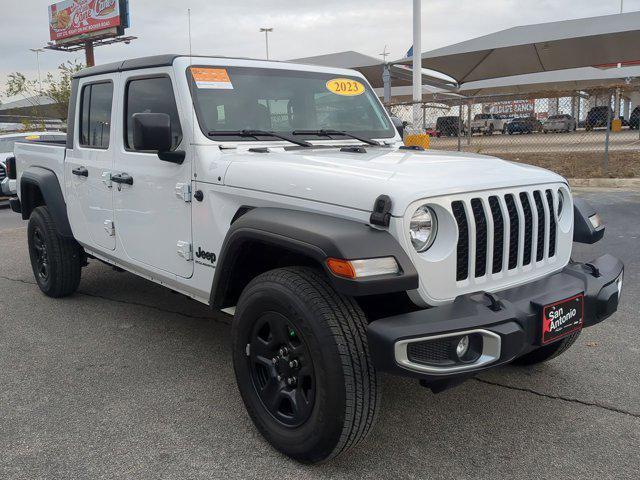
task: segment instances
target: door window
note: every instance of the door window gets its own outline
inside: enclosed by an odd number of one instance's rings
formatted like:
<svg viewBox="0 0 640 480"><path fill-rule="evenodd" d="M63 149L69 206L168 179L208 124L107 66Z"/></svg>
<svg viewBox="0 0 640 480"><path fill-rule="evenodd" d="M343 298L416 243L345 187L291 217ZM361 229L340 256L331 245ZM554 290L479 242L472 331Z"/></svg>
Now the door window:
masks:
<svg viewBox="0 0 640 480"><path fill-rule="evenodd" d="M106 149L109 147L110 135L112 102L113 98L113 84L109 82L90 84L83 87L81 95L80 142L80 146L91 148Z"/></svg>
<svg viewBox="0 0 640 480"><path fill-rule="evenodd" d="M164 113L169 115L171 121L172 143L172 151L178 146L182 139L182 133L175 99L171 81L168 77L157 77L155 78L146 78L133 80L128 83L126 93L125 143L127 148L133 149L133 115L137 113Z"/></svg>

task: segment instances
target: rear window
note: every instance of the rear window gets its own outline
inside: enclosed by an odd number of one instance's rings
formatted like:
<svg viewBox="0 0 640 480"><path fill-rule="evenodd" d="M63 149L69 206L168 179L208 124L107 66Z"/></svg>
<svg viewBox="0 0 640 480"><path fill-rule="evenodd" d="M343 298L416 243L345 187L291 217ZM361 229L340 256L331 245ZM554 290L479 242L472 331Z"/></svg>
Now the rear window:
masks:
<svg viewBox="0 0 640 480"><path fill-rule="evenodd" d="M110 81L101 83L89 84L82 87L81 97L79 138L81 146L92 148L107 149L109 146L111 122L111 115L113 95L113 85Z"/></svg>

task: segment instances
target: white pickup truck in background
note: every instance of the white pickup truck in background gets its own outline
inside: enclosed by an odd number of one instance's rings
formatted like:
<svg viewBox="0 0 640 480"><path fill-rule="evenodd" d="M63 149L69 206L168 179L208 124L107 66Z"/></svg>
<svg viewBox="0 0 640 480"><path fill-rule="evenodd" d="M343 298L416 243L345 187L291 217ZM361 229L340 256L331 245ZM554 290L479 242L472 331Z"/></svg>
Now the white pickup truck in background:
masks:
<svg viewBox="0 0 640 480"><path fill-rule="evenodd" d="M8 164L19 194L10 205L28 221L29 255L37 284L48 297L70 296L79 287L83 267L94 260L124 269L232 315L232 353L238 388L255 426L275 448L302 462L318 462L333 458L359 443L370 431L380 404L379 372L415 378L437 393L483 370L508 363L535 364L558 356L573 344L583 328L602 322L616 311L622 286L623 264L609 254L585 264L570 261L573 242L594 243L605 234L601 219L587 203L573 198L566 180L552 172L481 155L405 147L384 107L362 75L354 71L290 63L240 59L162 55L98 66L78 72L73 80L66 140L57 143L19 142ZM481 118L483 131L502 130L501 119Z"/></svg>
<svg viewBox="0 0 640 480"><path fill-rule="evenodd" d="M481 133L487 135L491 135L496 132L506 133L506 120L497 115L488 113L475 114L475 116L471 123L471 133Z"/></svg>

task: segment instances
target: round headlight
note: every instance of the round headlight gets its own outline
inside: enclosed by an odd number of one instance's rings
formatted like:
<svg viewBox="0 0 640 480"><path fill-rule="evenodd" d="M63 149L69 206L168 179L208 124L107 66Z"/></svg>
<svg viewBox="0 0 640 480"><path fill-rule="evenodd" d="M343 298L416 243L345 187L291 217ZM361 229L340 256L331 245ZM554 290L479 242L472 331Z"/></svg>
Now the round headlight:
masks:
<svg viewBox="0 0 640 480"><path fill-rule="evenodd" d="M558 198L557 215L558 220L562 215L565 201L564 194L562 190L558 190Z"/></svg>
<svg viewBox="0 0 640 480"><path fill-rule="evenodd" d="M416 210L413 215L410 222L410 235L412 243L417 252L421 252L425 251L432 245L436 235L437 227L437 218L435 212L425 204Z"/></svg>

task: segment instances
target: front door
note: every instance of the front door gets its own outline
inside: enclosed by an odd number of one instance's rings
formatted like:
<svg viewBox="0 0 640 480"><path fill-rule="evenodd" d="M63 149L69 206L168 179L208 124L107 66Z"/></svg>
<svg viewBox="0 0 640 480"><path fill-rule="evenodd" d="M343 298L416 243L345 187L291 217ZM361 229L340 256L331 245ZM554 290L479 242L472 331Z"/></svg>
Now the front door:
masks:
<svg viewBox="0 0 640 480"><path fill-rule="evenodd" d="M116 232L123 248L124 255L135 262L186 278L193 274L191 223L191 205L187 194L191 179L191 159L188 152L182 165L160 160L157 153L136 151L133 146L133 127L132 116L138 112L165 113L170 115L173 141L172 149L182 148L182 131L171 78L165 72L154 76L137 77L133 74L121 77L124 90L124 123L121 138L122 145L114 163L114 175L126 175L131 178L132 184L114 183L115 213Z"/></svg>
<svg viewBox="0 0 640 480"><path fill-rule="evenodd" d="M68 119L76 125L74 133L74 148L67 150L67 156L65 160L65 171L66 197L70 223L76 239L86 245L114 251L116 243L113 225L113 194L109 178L113 165L115 146L113 140L113 98L114 86L111 80L92 80L91 83L84 83L80 85L76 119Z"/></svg>

